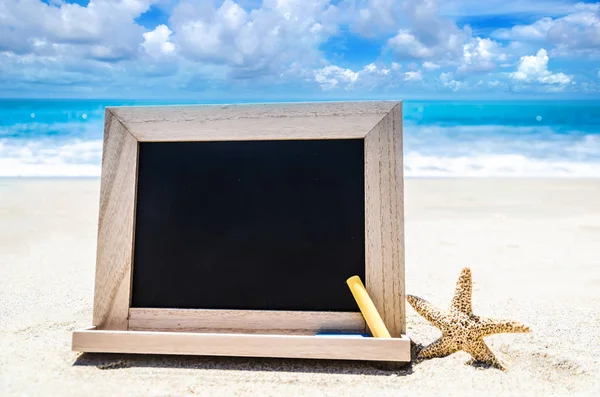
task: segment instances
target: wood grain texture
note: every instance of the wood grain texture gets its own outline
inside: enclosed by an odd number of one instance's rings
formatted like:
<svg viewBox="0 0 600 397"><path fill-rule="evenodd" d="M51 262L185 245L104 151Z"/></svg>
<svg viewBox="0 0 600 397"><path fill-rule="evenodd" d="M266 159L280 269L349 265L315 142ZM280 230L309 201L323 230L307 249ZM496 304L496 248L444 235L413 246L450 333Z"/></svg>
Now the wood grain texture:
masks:
<svg viewBox="0 0 600 397"><path fill-rule="evenodd" d="M190 355L268 357L289 358L359 360L399 362L410 362L410 339L405 336L398 338L327 337L299 335L273 335L219 334L175 332L112 331L93 330L76 330L72 336L72 351L84 352L130 353L145 354L173 354Z"/></svg>
<svg viewBox="0 0 600 397"><path fill-rule="evenodd" d="M104 144L103 150L98 231L96 272L94 296L93 324L100 329L126 330L130 295L134 229L135 203L138 142L114 116L107 109L105 117Z"/></svg>
<svg viewBox="0 0 600 397"><path fill-rule="evenodd" d="M127 330L129 311L134 236L138 146L138 140L241 140L266 139L365 138L366 225L366 287L392 336L399 337L405 333L402 126L402 112L401 101L373 102L213 106L114 108L106 110L102 172L93 324L101 330ZM342 316L331 319L316 317L309 321L294 313L294 320L281 322L273 321L267 326L280 333L311 331L325 322L334 327L347 327L350 332L358 323L356 319ZM133 328L150 329L164 329L162 314L153 318L134 310ZM223 331L234 331L239 318L228 316L218 318L216 329ZM181 318L187 329L198 330L198 318ZM245 331L254 332L260 328L261 314L257 314Z"/></svg>
<svg viewBox="0 0 600 397"><path fill-rule="evenodd" d="M398 337L406 332L405 317L404 245L403 164L402 129L402 107L400 103L374 127L365 138L365 198L366 280L365 286L392 337Z"/></svg>
<svg viewBox="0 0 600 397"><path fill-rule="evenodd" d="M288 139L339 139L362 138L399 102L395 101L373 101L365 102L295 103L193 106L127 107L109 108L138 141L190 141Z"/></svg>
<svg viewBox="0 0 600 397"><path fill-rule="evenodd" d="M365 332L365 321L360 313L330 312L302 312L272 311L178 309L130 308L129 313L129 330L136 331L206 332L247 333L313 335L317 332L331 332L336 331L354 333L360 333Z"/></svg>

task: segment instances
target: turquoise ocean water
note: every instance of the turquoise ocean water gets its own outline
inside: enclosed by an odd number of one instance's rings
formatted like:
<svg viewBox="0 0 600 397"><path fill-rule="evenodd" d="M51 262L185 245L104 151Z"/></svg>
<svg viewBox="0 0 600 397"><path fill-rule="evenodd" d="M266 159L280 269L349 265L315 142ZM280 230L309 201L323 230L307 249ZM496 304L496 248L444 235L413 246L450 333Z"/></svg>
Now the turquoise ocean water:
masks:
<svg viewBox="0 0 600 397"><path fill-rule="evenodd" d="M404 101L404 157L405 177L511 176L584 177L600 177L600 101ZM104 106L172 104L188 104L192 102L162 102L91 100L12 100L0 99L0 177L14 176L45 177L100 176Z"/></svg>

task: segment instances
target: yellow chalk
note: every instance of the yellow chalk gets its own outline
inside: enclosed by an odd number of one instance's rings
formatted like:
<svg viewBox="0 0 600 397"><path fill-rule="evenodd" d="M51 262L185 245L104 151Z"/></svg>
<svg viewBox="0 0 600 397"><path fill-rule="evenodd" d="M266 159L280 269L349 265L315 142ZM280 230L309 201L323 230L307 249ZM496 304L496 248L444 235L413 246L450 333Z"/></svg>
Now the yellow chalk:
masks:
<svg viewBox="0 0 600 397"><path fill-rule="evenodd" d="M379 338L391 338L391 336L363 284L359 276L353 276L347 279L347 283L373 336Z"/></svg>

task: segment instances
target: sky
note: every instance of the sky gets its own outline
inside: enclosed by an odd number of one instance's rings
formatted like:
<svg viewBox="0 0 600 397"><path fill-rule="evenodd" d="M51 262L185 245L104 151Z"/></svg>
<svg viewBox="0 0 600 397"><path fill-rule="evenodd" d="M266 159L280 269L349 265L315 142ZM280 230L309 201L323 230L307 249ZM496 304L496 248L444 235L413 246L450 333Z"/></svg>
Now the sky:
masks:
<svg viewBox="0 0 600 397"><path fill-rule="evenodd" d="M600 3L563 0L32 0L0 0L0 98L93 98L257 100L329 99L352 98L356 99L549 98L600 99Z"/></svg>

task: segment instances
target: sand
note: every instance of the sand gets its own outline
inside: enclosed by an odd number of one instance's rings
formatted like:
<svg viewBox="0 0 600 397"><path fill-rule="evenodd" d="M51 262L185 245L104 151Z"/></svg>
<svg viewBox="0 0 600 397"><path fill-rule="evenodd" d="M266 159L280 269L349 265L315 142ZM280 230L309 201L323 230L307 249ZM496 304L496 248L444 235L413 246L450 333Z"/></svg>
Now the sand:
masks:
<svg viewBox="0 0 600 397"><path fill-rule="evenodd" d="M508 366L507 372L468 365L469 356L461 352L447 357L414 363L403 370L388 371L367 363L299 360L93 354L85 355L71 351L71 331L91 325L99 180L0 180L0 396L175 396L254 395L293 396L297 395L466 396L557 396L600 395L600 180L504 180L500 179L446 180L407 180L406 189L406 291L443 306L449 303L461 267L470 266L474 278L473 305L477 314L512 318L532 326L533 333L497 335L486 338L488 344ZM407 306L408 334L416 344L426 344L438 337L438 332Z"/></svg>

